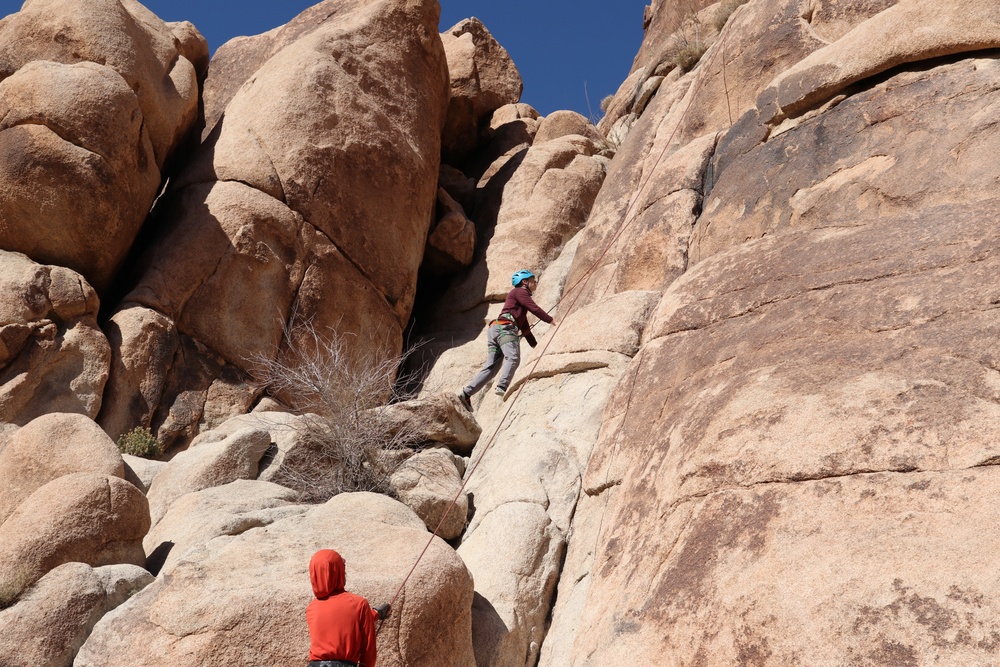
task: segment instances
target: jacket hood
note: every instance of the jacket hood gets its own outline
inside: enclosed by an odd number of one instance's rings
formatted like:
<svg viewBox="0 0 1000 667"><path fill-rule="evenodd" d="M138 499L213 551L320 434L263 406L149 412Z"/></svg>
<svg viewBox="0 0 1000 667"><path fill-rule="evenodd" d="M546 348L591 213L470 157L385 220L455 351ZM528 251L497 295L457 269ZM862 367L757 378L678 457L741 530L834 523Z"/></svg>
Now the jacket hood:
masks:
<svg viewBox="0 0 1000 667"><path fill-rule="evenodd" d="M315 597L319 599L324 599L344 591L346 578L345 571L345 561L335 550L325 549L316 552L311 559L309 566L310 579Z"/></svg>

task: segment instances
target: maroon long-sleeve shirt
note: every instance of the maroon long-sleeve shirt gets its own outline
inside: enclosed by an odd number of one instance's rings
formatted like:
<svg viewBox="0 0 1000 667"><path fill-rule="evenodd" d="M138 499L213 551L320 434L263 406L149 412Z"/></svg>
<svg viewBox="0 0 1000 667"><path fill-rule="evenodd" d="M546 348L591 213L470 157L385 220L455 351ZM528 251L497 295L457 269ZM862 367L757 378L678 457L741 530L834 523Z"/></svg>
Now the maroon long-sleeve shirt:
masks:
<svg viewBox="0 0 1000 667"><path fill-rule="evenodd" d="M530 312L544 322L551 323L554 319L532 299L531 292L525 287L519 286L513 288L507 295L501 314L510 316L514 321L530 346L535 347L537 342L530 329L527 319L527 313Z"/></svg>

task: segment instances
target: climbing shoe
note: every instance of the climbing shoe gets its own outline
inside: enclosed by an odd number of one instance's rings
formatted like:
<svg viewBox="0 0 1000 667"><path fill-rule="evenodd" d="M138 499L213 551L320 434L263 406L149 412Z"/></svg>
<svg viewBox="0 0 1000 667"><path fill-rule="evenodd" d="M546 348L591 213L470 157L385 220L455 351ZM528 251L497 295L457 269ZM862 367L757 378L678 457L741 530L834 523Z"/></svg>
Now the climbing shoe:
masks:
<svg viewBox="0 0 1000 667"><path fill-rule="evenodd" d="M499 387L499 386L495 388L494 393L498 396L502 398L504 397L506 393L506 389Z"/></svg>
<svg viewBox="0 0 1000 667"><path fill-rule="evenodd" d="M458 392L457 396L463 407L470 412L472 412L472 407L470 397L463 391Z"/></svg>

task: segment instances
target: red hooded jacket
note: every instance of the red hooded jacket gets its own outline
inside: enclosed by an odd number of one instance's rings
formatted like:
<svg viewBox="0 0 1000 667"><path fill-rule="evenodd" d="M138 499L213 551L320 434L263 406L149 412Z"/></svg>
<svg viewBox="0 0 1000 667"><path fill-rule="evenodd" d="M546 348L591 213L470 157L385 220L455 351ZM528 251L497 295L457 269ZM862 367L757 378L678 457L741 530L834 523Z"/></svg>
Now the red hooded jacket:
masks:
<svg viewBox="0 0 1000 667"><path fill-rule="evenodd" d="M311 642L309 660L339 660L356 662L367 667L376 667L376 635L374 621L376 614L365 598L345 591L346 573L344 560L335 550L324 549L315 553L310 561L309 570L312 587L316 598L307 607L306 616Z"/></svg>

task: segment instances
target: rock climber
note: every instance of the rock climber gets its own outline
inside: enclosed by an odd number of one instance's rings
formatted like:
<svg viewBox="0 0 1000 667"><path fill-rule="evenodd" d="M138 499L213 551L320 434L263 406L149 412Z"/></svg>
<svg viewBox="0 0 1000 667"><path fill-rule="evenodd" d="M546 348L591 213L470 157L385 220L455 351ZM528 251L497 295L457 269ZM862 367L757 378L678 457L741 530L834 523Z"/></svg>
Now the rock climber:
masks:
<svg viewBox="0 0 1000 667"><path fill-rule="evenodd" d="M483 366L470 382L458 394L459 399L467 410L472 411L470 398L500 371L495 390L496 394L503 397L520 362L520 333L533 349L537 344L526 318L529 311L543 321L552 324L555 320L533 300L532 294L537 287L538 280L530 270L520 270L512 275L513 289L508 292L503 308L497 318L490 323L487 335L488 355Z"/></svg>
<svg viewBox="0 0 1000 667"><path fill-rule="evenodd" d="M324 549L316 552L311 559L309 566L310 581L316 598L307 607L306 616L311 642L308 667L376 667L376 637L375 620L387 618L391 607L385 603L373 609L365 598L345 591L346 575L345 561L335 550Z"/></svg>

